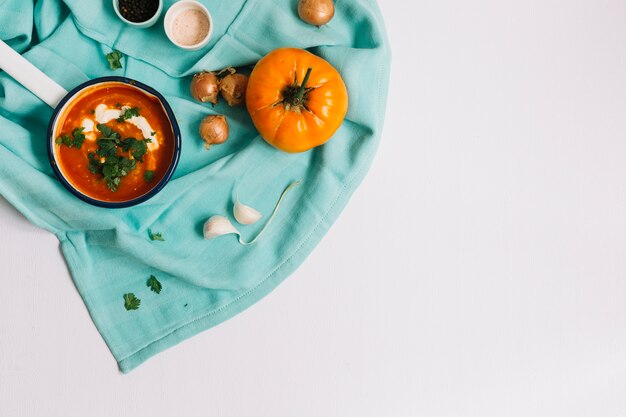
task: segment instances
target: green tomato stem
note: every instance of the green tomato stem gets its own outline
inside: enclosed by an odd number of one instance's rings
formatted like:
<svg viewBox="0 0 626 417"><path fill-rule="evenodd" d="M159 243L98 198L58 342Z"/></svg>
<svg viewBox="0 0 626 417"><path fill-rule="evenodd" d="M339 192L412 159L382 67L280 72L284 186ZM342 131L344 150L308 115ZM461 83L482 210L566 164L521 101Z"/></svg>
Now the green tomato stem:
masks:
<svg viewBox="0 0 626 417"><path fill-rule="evenodd" d="M296 98L296 99L299 104L302 100L306 89L306 85L309 79L310 75L313 69L309 67L306 73L303 81L300 87L299 88Z"/></svg>

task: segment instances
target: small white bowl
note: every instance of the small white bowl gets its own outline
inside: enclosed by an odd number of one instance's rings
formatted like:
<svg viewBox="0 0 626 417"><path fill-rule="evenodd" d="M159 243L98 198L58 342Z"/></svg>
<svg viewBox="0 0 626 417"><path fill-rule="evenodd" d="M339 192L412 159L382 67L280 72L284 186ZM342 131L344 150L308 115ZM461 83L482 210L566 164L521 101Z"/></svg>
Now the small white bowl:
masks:
<svg viewBox="0 0 626 417"><path fill-rule="evenodd" d="M122 21L131 26L138 28L147 28L153 26L159 18L162 12L163 6L163 0L158 0L158 7L155 13L151 18L146 21L142 22L133 22L123 17L119 9L119 0L112 0L113 7L117 15Z"/></svg>
<svg viewBox="0 0 626 417"><path fill-rule="evenodd" d="M213 29L213 23L211 15L207 8L202 4L197 1L189 0L184 0L174 3L167 11L164 20L164 27L166 35L173 44L182 49L191 51L200 49L208 43L211 37ZM209 28L208 32L204 39L197 43L192 45L185 45L177 42L172 33L172 29L174 21L179 14L188 10L197 10L203 13L208 20Z"/></svg>

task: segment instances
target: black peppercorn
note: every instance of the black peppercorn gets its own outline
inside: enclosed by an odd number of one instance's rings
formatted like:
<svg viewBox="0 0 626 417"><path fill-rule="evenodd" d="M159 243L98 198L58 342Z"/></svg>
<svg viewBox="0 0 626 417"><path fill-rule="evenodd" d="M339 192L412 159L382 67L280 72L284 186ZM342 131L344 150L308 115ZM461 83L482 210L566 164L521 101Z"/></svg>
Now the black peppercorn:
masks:
<svg viewBox="0 0 626 417"><path fill-rule="evenodd" d="M147 21L154 16L158 8L159 2L158 0L119 0L119 10L121 15L126 19L132 22L139 23Z"/></svg>

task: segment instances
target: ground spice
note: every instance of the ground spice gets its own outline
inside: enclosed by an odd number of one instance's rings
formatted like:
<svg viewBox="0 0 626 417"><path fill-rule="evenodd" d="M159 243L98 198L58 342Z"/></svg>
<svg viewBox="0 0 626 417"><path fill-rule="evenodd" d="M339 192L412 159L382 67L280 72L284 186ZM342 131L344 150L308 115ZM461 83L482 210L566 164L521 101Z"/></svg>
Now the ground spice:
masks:
<svg viewBox="0 0 626 417"><path fill-rule="evenodd" d="M199 43L206 38L209 32L209 21L207 17L202 11L194 9L190 9L182 12L175 17L172 26L172 35L176 42L185 46L191 46Z"/></svg>
<svg viewBox="0 0 626 417"><path fill-rule="evenodd" d="M157 0L119 0L119 10L121 15L126 19L132 22L139 23L147 21L154 16L158 9L159 1Z"/></svg>

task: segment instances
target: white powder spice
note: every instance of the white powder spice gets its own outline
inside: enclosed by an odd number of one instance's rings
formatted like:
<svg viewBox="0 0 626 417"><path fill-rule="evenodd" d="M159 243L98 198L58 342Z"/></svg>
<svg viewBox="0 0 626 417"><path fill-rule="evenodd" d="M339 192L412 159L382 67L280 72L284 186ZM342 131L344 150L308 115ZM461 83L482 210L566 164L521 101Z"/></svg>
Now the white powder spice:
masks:
<svg viewBox="0 0 626 417"><path fill-rule="evenodd" d="M199 43L209 34L209 21L207 17L202 11L194 9L189 9L178 14L175 18L172 25L172 35L179 44L186 46L191 46Z"/></svg>

